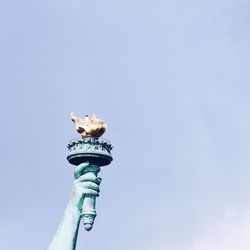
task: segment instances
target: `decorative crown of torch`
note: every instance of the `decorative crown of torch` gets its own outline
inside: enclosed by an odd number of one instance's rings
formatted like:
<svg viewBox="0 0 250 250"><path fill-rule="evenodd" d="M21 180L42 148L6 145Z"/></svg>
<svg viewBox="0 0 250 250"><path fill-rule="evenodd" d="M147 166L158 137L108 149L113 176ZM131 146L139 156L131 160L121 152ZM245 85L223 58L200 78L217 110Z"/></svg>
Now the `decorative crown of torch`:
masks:
<svg viewBox="0 0 250 250"><path fill-rule="evenodd" d="M85 162L90 162L89 166L82 170L82 174L88 177L96 177L100 171L100 167L105 166L110 164L113 159L110 152L113 146L107 140L103 139L98 139L103 135L107 128L107 125L99 118L95 115L92 116L86 115L82 118L78 117L75 113L71 113L71 120L76 124L76 128L77 132L82 136L81 140L73 140L68 144L69 153L67 159L71 164L76 165L81 164ZM81 215L85 229L89 232L93 226L96 215L95 205L96 197L87 194L84 198L81 213Z"/></svg>

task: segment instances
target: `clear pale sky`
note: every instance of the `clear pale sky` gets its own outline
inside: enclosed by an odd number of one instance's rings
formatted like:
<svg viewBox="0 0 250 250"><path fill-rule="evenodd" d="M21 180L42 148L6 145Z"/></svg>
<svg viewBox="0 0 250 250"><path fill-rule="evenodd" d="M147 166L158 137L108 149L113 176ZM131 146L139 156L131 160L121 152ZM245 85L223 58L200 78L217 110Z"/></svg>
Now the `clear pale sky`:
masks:
<svg viewBox="0 0 250 250"><path fill-rule="evenodd" d="M88 233L81 226L77 249L95 250L250 250L250 113L250 70L250 2L242 0L166 1L161 0L145 1L50 0L10 1L0 2L0 39L1 125L0 226L1 250L45 250L60 221L69 197L73 176L73 167L68 164L66 158L68 141L77 136L73 124L70 120L70 112L97 114L110 126L104 137L112 140L114 161L111 165L102 169L100 175L103 179L100 196L97 201L97 216L94 229Z"/></svg>

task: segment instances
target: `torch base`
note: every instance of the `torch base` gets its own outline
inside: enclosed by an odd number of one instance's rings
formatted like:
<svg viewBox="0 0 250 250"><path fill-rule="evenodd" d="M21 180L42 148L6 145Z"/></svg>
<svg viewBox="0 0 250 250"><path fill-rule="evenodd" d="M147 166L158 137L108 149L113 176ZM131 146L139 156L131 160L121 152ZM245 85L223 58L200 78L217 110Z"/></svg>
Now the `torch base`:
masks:
<svg viewBox="0 0 250 250"><path fill-rule="evenodd" d="M78 165L84 162L88 161L93 165L102 166L109 165L113 159L110 152L112 148L111 144L106 140L105 139L93 138L82 138L79 140L74 140L70 142L68 146L69 152L67 159L70 163L74 165Z"/></svg>

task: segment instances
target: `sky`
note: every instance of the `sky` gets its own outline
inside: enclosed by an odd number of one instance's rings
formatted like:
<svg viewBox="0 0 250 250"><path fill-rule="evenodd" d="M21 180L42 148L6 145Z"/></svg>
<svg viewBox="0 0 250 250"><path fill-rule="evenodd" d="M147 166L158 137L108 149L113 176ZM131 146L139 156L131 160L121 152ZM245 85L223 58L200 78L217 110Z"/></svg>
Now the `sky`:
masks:
<svg viewBox="0 0 250 250"><path fill-rule="evenodd" d="M78 136L70 119L70 112L96 114L109 125L104 137L111 141L114 147L112 164L101 169L102 180L100 196L97 200L97 217L92 232L86 232L82 225L79 231L77 249L92 250L250 250L250 181L250 120L249 116L250 104L250 46L250 2L246 0L189 0L100 1L96 0L10 0L0 2L0 98L1 124L0 227L1 249L43 250L47 248L61 219L69 198L73 177L73 167L66 161L68 141Z"/></svg>

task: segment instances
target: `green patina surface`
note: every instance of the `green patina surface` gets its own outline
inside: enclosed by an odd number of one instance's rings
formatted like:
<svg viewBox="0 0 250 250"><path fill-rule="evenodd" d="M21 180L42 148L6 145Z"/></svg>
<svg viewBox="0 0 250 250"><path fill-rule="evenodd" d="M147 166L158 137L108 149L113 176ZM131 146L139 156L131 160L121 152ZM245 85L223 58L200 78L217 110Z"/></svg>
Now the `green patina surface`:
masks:
<svg viewBox="0 0 250 250"><path fill-rule="evenodd" d="M73 140L68 144L69 153L67 159L71 164L75 165L79 165L85 162L89 162L91 164L83 169L81 174L88 178L97 178L100 171L100 167L105 166L110 164L113 159L111 155L112 146L109 141L104 139L98 138L88 137L90 138L84 138ZM96 215L95 205L96 201L96 196L86 195L83 201L81 212L81 216L84 226L84 228L88 231L92 229Z"/></svg>

